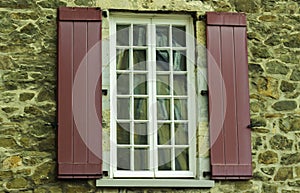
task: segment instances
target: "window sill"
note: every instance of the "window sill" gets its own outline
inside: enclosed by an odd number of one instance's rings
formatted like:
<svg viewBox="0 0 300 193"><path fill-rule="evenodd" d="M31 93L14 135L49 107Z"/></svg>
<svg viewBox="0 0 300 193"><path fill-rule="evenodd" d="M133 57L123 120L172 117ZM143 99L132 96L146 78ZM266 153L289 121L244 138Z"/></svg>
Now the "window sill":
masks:
<svg viewBox="0 0 300 193"><path fill-rule="evenodd" d="M209 188L214 186L214 181L212 180L206 180L186 179L100 179L96 181L96 186L99 187L157 187L172 188L176 187L185 188Z"/></svg>

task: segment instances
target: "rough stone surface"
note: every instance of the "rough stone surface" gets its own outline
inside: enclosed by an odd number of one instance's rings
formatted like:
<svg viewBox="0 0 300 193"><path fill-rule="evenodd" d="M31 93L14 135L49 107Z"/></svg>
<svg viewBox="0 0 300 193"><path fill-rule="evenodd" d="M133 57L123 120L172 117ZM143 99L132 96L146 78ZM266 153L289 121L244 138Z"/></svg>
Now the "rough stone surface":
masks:
<svg viewBox="0 0 300 193"><path fill-rule="evenodd" d="M99 0L0 0L0 151L0 193L12 192L33 193L63 193L67 192L108 193L126 192L127 193L229 193L233 192L248 193L299 193L300 183L300 144L299 140L300 134L300 27L300 3L296 0L226 0L222 1L208 0ZM252 131L253 179L246 181L216 181L215 187L208 189L152 189L120 188L104 189L95 187L95 180L57 180L56 175L56 130L55 126L56 120L57 51L56 24L58 6L102 7L104 9L113 9L139 11L148 11L152 13L165 11L186 13L190 11L202 16L206 11L222 11L245 12L247 16L247 29L249 61L250 103L251 120L253 125ZM205 26L204 22L197 21L196 33L198 42L205 44ZM108 100L104 99L105 112L103 116L103 130L109 133L109 107ZM109 22L108 18L103 18L104 29L102 34L108 37ZM206 55L197 53L200 61ZM109 148L109 144L104 144L104 148Z"/></svg>

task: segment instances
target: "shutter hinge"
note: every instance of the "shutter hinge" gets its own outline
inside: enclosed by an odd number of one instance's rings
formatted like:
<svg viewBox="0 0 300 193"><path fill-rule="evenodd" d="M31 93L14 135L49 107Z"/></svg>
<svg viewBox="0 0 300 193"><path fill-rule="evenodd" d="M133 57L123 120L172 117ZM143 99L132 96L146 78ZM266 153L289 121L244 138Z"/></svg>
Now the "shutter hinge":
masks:
<svg viewBox="0 0 300 193"><path fill-rule="evenodd" d="M47 126L51 126L53 128L58 128L58 123L56 122L52 122L50 123L46 123L43 125Z"/></svg>
<svg viewBox="0 0 300 193"><path fill-rule="evenodd" d="M206 15L201 15L198 17L198 21L206 21L206 17L207 19Z"/></svg>
<svg viewBox="0 0 300 193"><path fill-rule="evenodd" d="M205 171L204 170L203 175L204 178L209 177L211 176L211 172L209 171Z"/></svg>
<svg viewBox="0 0 300 193"><path fill-rule="evenodd" d="M208 94L208 90L201 90L200 94L203 96L207 96Z"/></svg>

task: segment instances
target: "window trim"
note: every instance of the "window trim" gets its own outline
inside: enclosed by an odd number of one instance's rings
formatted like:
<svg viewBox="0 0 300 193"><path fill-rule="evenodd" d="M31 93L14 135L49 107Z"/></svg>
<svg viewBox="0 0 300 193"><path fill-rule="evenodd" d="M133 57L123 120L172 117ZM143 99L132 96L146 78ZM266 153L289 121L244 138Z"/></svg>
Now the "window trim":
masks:
<svg viewBox="0 0 300 193"><path fill-rule="evenodd" d="M187 33L194 38L187 38L187 42L186 49L188 46L187 59L187 71L189 74L187 77L187 82L193 83L193 86L189 86L192 84L188 84L189 89L188 98L188 105L189 109L188 113L189 121L189 138L193 137L190 143L190 147L189 156L190 162L195 164L190 164L190 171L149 171L142 172L138 171L129 172L119 171L116 172L115 165L116 156L115 147L113 151L112 148L115 144L114 139L116 139L116 132L114 132L116 125L116 117L111 117L116 114L116 108L112 105L116 104L116 98L113 93L110 96L110 111L111 109L110 124L112 129L110 131L110 161L111 165L109 175L111 178L118 177L147 177L154 177L153 174L157 178L172 178L172 175L179 174L174 177L179 179L186 178L196 178L197 172L196 152L197 146L196 138L197 128L197 114L196 110L197 106L197 97L192 97L198 95L195 88L197 83L195 73L195 67L190 63L196 63L195 56L194 27L193 22L193 18L189 15L171 15L143 14L139 14L139 18L133 18L133 14L116 14L115 16L111 17L109 22L110 28L110 37L115 36L116 27L116 23L122 23L145 24L145 20L154 20L155 25L158 24L169 24L171 19L172 20L171 24L176 25L180 25L184 24L187 28L186 29ZM114 64L110 66L110 84L111 92L114 88L113 85L116 85L115 69L116 59L116 46L114 41L110 41L110 63ZM154 30L150 30L148 33L148 36L150 32L152 37L153 37ZM156 47L150 46L151 54L155 52L152 49Z"/></svg>

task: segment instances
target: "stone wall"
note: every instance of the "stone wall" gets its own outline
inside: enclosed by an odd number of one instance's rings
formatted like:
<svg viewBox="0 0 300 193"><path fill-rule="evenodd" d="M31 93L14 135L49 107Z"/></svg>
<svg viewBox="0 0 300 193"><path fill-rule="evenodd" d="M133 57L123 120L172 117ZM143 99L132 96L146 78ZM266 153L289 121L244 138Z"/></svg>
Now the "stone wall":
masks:
<svg viewBox="0 0 300 193"><path fill-rule="evenodd" d="M65 192L69 193L80 192L145 192L149 193L174 192L190 193L196 192L227 193L231 192L252 193L300 193L300 95L300 27L299 0L226 0L222 1L212 0L113 0L1 0L0 5L0 172L0 192L53 193ZM254 176L251 181L216 181L215 187L208 189L101 189L95 187L95 181L76 180L62 181L56 179L56 151L55 140L56 102L55 96L56 84L56 10L57 6L98 6L105 9L109 8L139 10L152 10L197 11L198 15L208 11L238 11L247 13L248 26L249 70L251 105L251 117L254 127L252 132Z"/></svg>

